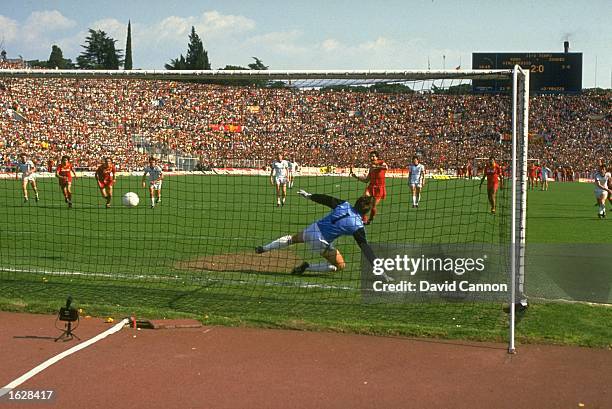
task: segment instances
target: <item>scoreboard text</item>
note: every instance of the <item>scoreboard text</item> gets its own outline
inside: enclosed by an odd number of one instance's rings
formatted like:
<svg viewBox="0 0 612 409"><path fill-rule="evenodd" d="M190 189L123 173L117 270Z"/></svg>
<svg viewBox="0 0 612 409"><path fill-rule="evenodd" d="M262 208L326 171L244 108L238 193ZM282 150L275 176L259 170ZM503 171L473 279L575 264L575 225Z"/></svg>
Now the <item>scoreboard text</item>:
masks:
<svg viewBox="0 0 612 409"><path fill-rule="evenodd" d="M472 69L512 69L516 64L530 71L530 93L579 93L582 88L582 53L472 53ZM511 90L511 80L473 80L473 92L505 92Z"/></svg>

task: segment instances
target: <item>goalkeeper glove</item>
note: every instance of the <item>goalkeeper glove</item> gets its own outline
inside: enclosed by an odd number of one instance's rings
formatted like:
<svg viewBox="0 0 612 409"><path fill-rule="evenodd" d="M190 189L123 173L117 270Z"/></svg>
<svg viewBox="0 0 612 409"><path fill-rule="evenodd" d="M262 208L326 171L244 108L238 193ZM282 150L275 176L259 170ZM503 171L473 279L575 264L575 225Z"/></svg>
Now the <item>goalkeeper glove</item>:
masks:
<svg viewBox="0 0 612 409"><path fill-rule="evenodd" d="M313 195L310 193L306 192L306 191L301 189L301 190L298 191L298 194L307 199L308 199Z"/></svg>

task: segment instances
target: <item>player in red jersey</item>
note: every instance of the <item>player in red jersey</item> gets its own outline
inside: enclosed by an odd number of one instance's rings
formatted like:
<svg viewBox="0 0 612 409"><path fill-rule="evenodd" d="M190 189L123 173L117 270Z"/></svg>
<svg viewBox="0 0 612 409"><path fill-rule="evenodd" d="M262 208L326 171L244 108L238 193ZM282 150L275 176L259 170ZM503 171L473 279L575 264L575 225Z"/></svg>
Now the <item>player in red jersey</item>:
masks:
<svg viewBox="0 0 612 409"><path fill-rule="evenodd" d="M73 177L76 178L77 176L73 168L73 166L69 161L69 156L62 156L60 164L56 167L56 176L59 180L59 184L65 199L65 202L68 203L68 207L72 209L72 193L71 189Z"/></svg>
<svg viewBox="0 0 612 409"><path fill-rule="evenodd" d="M537 176L537 166L533 163L531 163L528 168L528 187L531 191L535 189L536 180Z"/></svg>
<svg viewBox="0 0 612 409"><path fill-rule="evenodd" d="M487 188L488 198L491 208L491 213L494 214L496 213L496 197L497 191L502 185L503 177L503 173L501 168L495 161L492 156L489 161L485 167L483 176L481 180L480 186L481 188L485 178L487 179Z"/></svg>
<svg viewBox="0 0 612 409"><path fill-rule="evenodd" d="M372 222L377 212L377 208L376 207L380 201L386 197L385 174L388 169L388 165L380 157L379 153L376 151L372 151L369 156L371 164L368 174L364 177L360 177L353 173L352 167L350 170L350 176L368 184L364 192L363 196L369 196L374 197L375 201L370 211L369 218L367 214L363 216L363 221L366 225Z"/></svg>
<svg viewBox="0 0 612 409"><path fill-rule="evenodd" d="M100 165L96 171L95 176L102 196L106 201L106 208L110 208L111 204L112 197L113 191L113 186L115 182L116 176L116 168L109 157L105 157L102 165Z"/></svg>

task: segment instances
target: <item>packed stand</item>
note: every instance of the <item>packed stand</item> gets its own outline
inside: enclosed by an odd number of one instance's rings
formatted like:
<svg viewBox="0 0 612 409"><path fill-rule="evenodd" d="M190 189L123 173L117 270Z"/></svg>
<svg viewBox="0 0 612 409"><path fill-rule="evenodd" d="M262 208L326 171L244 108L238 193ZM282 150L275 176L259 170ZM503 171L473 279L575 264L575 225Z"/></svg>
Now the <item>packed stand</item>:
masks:
<svg viewBox="0 0 612 409"><path fill-rule="evenodd" d="M68 154L77 167L91 169L97 166L103 156L111 156L122 170L141 169L150 153L154 153L173 163L175 155L199 158L203 164L221 167L232 163L231 158L250 159L268 164L279 150L302 165L317 166L363 164L369 150L379 150L391 167L405 168L412 155L418 154L430 169L457 169L476 158L485 158L494 155L504 161L510 156L509 136L511 132L510 101L508 97L486 95L394 94L273 88L233 87L163 81L48 79L0 79L0 159L5 165L15 160L20 152L26 152L39 164L46 164ZM530 155L553 166L572 167L578 171L591 171L596 160L610 156L612 149L610 107L611 93L601 95L559 96L535 96L530 100Z"/></svg>

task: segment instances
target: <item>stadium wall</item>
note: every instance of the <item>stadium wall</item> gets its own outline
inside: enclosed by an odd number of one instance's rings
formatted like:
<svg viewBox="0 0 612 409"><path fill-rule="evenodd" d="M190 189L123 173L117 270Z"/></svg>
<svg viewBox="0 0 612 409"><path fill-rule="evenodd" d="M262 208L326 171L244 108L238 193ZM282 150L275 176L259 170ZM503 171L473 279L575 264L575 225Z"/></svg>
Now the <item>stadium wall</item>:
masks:
<svg viewBox="0 0 612 409"><path fill-rule="evenodd" d="M239 168L215 168L214 170L194 171L168 171L164 172L164 177L191 175L232 175L255 176L269 176L271 170L265 169ZM296 176L326 176L349 177L349 168L341 167L301 167ZM445 180L459 178L455 173L441 173L437 170L426 172L426 178L437 180ZM390 178L408 178L408 169L389 169L385 175ZM118 172L116 176L142 176L143 170L131 171ZM0 172L0 180L4 180L15 179L15 172ZM51 178L55 177L55 173L51 172L36 172L36 178ZM77 177L95 177L95 172L91 171L76 171ZM353 168L353 171L359 174L366 174L368 168ZM591 183L594 181L590 178L577 178L576 181L583 183ZM549 181L555 181L555 178L550 178ZM480 175L475 175L474 178L480 177Z"/></svg>

